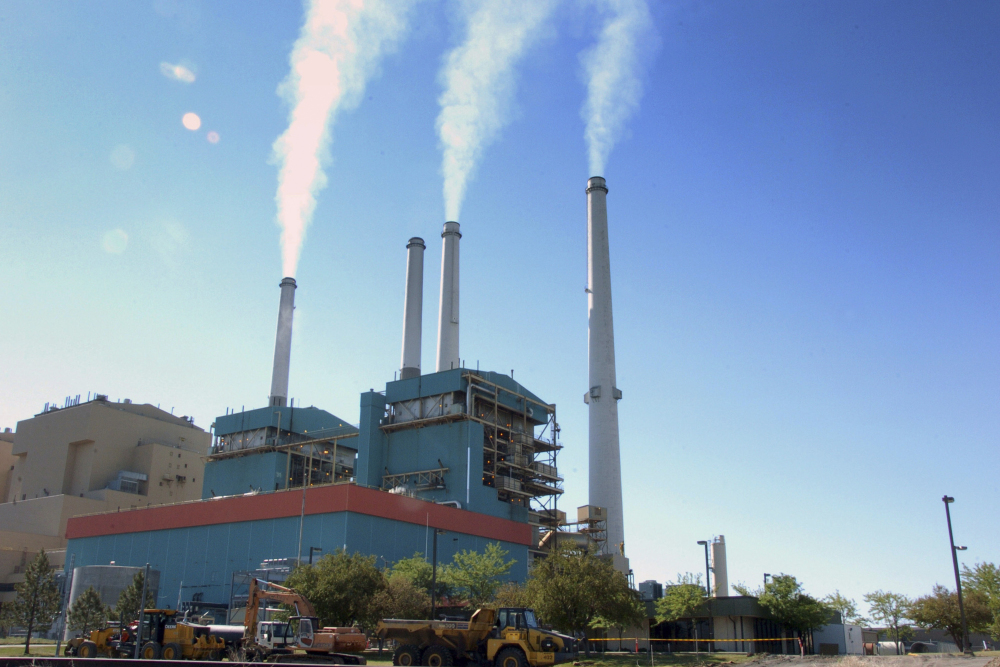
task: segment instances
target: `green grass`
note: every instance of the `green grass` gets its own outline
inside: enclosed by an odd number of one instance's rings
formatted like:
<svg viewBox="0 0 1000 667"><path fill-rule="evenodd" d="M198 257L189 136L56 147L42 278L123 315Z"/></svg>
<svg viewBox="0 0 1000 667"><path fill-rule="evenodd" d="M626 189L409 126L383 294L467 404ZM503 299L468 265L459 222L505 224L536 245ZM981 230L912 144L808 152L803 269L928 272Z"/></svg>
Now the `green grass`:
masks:
<svg viewBox="0 0 1000 667"><path fill-rule="evenodd" d="M55 651L55 647L54 643L37 645L32 641L30 652L30 656L53 656ZM24 651L23 644L16 646L7 645L5 646L0 646L0 656L5 657L9 657L24 656Z"/></svg>
<svg viewBox="0 0 1000 667"><path fill-rule="evenodd" d="M24 637L7 637L3 638L0 638L0 646L10 644L17 644L22 645L26 642ZM32 638L32 645L39 644L55 644L55 640L36 638Z"/></svg>

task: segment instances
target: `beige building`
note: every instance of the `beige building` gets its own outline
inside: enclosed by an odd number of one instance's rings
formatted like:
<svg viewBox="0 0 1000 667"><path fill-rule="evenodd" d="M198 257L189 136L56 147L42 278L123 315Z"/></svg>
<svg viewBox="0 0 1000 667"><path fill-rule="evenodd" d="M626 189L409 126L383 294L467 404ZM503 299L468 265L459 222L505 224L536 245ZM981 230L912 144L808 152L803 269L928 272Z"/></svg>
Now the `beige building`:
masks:
<svg viewBox="0 0 1000 667"><path fill-rule="evenodd" d="M16 433L0 433L0 489L4 503L0 505L0 603L13 598L13 586L22 579L24 566L43 547L56 567L64 566L66 522L71 516L200 499L205 457L211 444L211 434L193 425L193 419L174 416L149 404L115 403L100 395L94 400L62 408L51 408L17 424Z"/></svg>

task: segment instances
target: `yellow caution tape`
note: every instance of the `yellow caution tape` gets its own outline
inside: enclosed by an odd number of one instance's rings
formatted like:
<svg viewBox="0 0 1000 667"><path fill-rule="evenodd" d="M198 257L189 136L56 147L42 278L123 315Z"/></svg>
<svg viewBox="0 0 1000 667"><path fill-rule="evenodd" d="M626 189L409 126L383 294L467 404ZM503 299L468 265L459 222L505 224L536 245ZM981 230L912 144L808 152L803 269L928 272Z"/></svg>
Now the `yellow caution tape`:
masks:
<svg viewBox="0 0 1000 667"><path fill-rule="evenodd" d="M643 642L647 641L656 642L697 642L704 643L708 642L719 643L760 642L791 641L797 641L797 637L781 638L770 638L746 639L734 638L694 639L671 639L653 638L649 639L641 637L637 638L633 637L624 637L620 639L616 638L593 638L586 641L599 642L613 642L638 641Z"/></svg>

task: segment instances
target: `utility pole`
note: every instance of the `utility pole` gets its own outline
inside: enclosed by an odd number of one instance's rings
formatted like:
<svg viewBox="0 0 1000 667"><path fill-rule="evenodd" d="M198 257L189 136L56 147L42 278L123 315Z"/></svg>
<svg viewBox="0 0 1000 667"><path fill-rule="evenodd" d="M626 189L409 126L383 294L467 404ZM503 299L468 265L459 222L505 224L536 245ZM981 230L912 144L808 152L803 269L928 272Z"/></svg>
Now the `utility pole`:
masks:
<svg viewBox="0 0 1000 667"><path fill-rule="evenodd" d="M432 599L431 614L431 620L434 620L436 612L436 601L437 588L436 584L437 558L437 549L438 535L447 532L436 528L434 532L433 540L432 563L432 590L431 595Z"/></svg>
<svg viewBox="0 0 1000 667"><path fill-rule="evenodd" d="M954 542L951 522L950 517L950 504L954 502L955 498L945 495L942 499L945 505L949 536L959 605L962 625L963 639L962 653L966 653L971 652L971 645L968 632L966 616L964 608L962 590L957 555L957 551L964 550L968 547L956 547Z"/></svg>
<svg viewBox="0 0 1000 667"><path fill-rule="evenodd" d="M150 567L148 561L145 566L144 576L139 608L139 620L137 630L136 644L134 654L134 659L139 660L143 633L144 612L147 592L149 571Z"/></svg>

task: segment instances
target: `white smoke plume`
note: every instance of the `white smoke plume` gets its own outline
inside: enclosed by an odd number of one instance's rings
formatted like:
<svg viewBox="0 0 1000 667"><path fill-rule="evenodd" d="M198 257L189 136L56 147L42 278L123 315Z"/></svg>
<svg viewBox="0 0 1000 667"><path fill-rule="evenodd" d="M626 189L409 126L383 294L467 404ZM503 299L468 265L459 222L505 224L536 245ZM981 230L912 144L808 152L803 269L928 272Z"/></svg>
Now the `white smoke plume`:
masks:
<svg viewBox="0 0 1000 667"><path fill-rule="evenodd" d="M585 136L588 147L591 177L604 175L605 164L612 148L621 135L625 123L638 107L642 94L642 72L645 61L655 46L657 39L646 0L598 0L597 5L601 7L606 17L596 44L582 56L588 92L582 115L586 125Z"/></svg>
<svg viewBox="0 0 1000 667"><path fill-rule="evenodd" d="M327 180L322 168L329 158L330 128L338 111L356 107L362 98L367 81L376 74L381 57L393 48L405 30L407 13L414 0L307 0L305 21L290 57L291 71L277 90L291 105L288 129L274 142L274 160L280 165L276 198L278 223L281 228L281 238L284 276L294 277L306 229L311 221L316 204L316 194L325 187Z"/></svg>
<svg viewBox="0 0 1000 667"><path fill-rule="evenodd" d="M441 110L436 122L443 152L444 201L447 220L458 220L468 180L482 152L497 136L509 119L515 88L514 67L537 36L540 28L551 14L556 2L552 0L481 0L465 4L467 32L464 42L448 54L441 73L441 79L445 89L439 100Z"/></svg>

